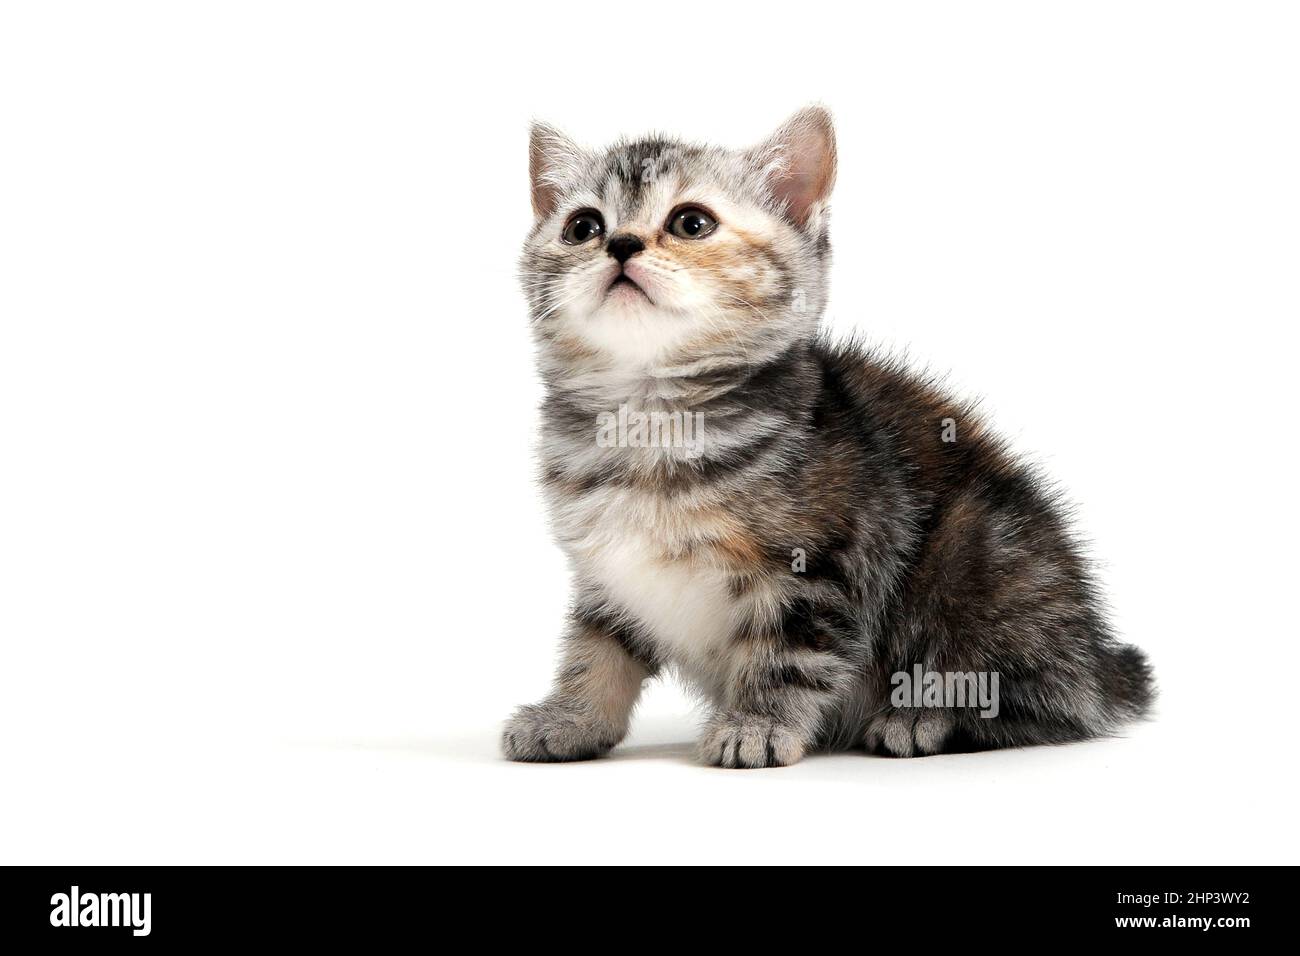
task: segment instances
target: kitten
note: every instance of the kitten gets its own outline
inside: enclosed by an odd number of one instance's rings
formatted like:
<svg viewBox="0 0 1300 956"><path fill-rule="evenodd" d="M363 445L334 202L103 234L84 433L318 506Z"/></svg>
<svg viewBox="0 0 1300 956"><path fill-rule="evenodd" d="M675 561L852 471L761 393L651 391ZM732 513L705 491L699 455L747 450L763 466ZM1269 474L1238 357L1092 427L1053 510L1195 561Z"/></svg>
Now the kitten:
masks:
<svg viewBox="0 0 1300 956"><path fill-rule="evenodd" d="M712 705L697 748L703 762L729 767L787 766L811 750L857 748L899 757L1085 739L1145 713L1154 692L1144 655L1113 640L1089 573L1058 502L972 413L906 369L849 344L831 345L818 335L830 260L827 201L837 172L834 133L824 109L800 111L757 149L733 151L650 137L590 153L545 125L532 129L530 163L535 224L524 246L522 270L546 391L541 449L544 487L556 533L571 562L576 590L555 685L544 702L521 708L506 725L501 746L510 760L559 761L598 757L622 740L645 679L670 669ZM944 674L991 683L998 700L979 710L944 692Z"/></svg>

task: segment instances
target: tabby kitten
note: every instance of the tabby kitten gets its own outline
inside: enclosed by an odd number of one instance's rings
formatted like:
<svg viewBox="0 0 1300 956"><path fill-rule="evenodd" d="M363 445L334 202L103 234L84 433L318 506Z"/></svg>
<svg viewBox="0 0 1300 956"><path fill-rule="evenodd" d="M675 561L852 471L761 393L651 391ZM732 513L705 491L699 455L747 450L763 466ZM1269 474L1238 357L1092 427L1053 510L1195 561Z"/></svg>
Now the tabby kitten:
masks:
<svg viewBox="0 0 1300 956"><path fill-rule="evenodd" d="M818 336L830 259L827 203L837 168L830 115L813 107L798 113L757 149L733 151L653 137L590 153L547 126L532 129L530 167L535 220L521 264L545 386L541 450L544 487L556 533L571 562L576 590L555 686L543 702L521 708L506 724L501 745L510 760L561 761L599 757L621 741L646 678L670 669L712 705L697 748L702 761L727 767L787 766L811 750L858 748L898 757L1085 739L1145 713L1153 693L1143 654L1112 639L1092 580L1054 496L962 405L894 362ZM900 692L903 677L952 674L994 678L996 706L977 709L941 693Z"/></svg>

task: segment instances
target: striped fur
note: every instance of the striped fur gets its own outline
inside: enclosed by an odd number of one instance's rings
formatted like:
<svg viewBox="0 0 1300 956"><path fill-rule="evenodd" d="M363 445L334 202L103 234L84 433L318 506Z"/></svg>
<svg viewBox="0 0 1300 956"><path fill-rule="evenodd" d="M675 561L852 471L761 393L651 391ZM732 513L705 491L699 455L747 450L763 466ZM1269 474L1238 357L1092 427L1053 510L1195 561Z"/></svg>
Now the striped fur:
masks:
<svg viewBox="0 0 1300 956"><path fill-rule="evenodd" d="M787 765L812 749L859 747L894 756L1069 741L1107 733L1146 710L1153 690L1142 654L1114 641L1059 501L1029 469L1013 460L973 412L904 367L851 344L832 345L818 334L829 262L827 200L835 174L834 134L824 110L798 113L763 145L740 153L649 137L590 154L548 127L534 129L531 157L536 221L521 266L546 390L541 449L543 483L557 538L571 560L576 588L561 667L551 694L507 722L502 748L511 759L548 761L597 757L623 738L644 679L671 669L713 708L698 745L702 760L731 768ZM1001 712L992 720L971 709L899 709L890 704L890 677L919 663L931 671L998 672ZM704 427L693 447L606 447L597 441L597 421L620 408L699 415ZM675 210L694 204L709 210L719 227L704 239L678 238L664 227ZM600 212L605 234L575 246L559 241L568 217L582 208ZM613 235L637 237L645 248L621 264L606 250Z"/></svg>

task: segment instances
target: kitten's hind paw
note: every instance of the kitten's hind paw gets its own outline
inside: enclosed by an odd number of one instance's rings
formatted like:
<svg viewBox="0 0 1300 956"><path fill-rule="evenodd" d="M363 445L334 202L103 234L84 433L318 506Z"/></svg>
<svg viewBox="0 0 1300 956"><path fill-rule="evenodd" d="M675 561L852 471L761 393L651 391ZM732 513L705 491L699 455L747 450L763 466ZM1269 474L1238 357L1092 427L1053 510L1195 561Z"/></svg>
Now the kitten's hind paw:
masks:
<svg viewBox="0 0 1300 956"><path fill-rule="evenodd" d="M538 704L523 706L506 722L501 739L502 752L507 759L528 762L555 762L588 760L604 755L621 739L622 734L607 722L571 705L549 701Z"/></svg>
<svg viewBox="0 0 1300 956"><path fill-rule="evenodd" d="M701 736L698 747L701 760L711 765L732 768L758 768L786 766L801 760L806 746L798 734L772 720L737 714L717 714L708 721Z"/></svg>
<svg viewBox="0 0 1300 956"><path fill-rule="evenodd" d="M919 714L909 709L898 709L874 718L868 724L865 736L866 749L870 752L887 756L906 757L932 755L940 752L952 731L954 722L948 715L925 710Z"/></svg>

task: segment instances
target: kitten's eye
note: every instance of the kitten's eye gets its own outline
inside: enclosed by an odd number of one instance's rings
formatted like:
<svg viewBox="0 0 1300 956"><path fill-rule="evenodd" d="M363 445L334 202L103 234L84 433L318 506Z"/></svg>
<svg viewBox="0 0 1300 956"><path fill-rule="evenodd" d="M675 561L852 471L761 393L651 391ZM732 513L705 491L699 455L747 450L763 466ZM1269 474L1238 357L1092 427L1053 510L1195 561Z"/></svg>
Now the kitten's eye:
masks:
<svg viewBox="0 0 1300 956"><path fill-rule="evenodd" d="M595 210L581 210L572 216L567 223L560 238L567 244L576 245L581 244L604 232L604 224L600 213Z"/></svg>
<svg viewBox="0 0 1300 956"><path fill-rule="evenodd" d="M671 218L667 227L668 231L679 238L690 239L702 239L714 231L719 223L708 213L697 207L689 207L676 212Z"/></svg>

